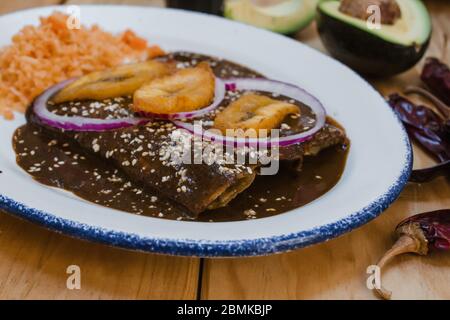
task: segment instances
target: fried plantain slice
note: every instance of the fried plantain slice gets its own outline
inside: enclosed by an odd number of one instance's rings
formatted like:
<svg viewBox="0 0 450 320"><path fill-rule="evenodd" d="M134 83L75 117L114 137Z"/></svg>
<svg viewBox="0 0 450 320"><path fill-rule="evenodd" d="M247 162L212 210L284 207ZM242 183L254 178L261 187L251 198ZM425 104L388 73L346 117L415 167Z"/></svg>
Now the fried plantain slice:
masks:
<svg viewBox="0 0 450 320"><path fill-rule="evenodd" d="M220 113L216 117L214 121L214 127L220 130L223 134L227 134L227 129L232 129L241 133L253 128L257 132L261 129L271 130L270 129L278 128L285 117L289 114L300 114L300 109L296 105L272 99L268 97L257 94L249 93L241 97L233 102Z"/></svg>
<svg viewBox="0 0 450 320"><path fill-rule="evenodd" d="M154 60L151 60L146 62L133 64L129 64L106 70L92 73L81 77L62 90L52 98L53 102L58 103L67 101L93 99L94 100L100 100L133 94L139 88L146 83L154 79L171 74L175 69L174 63L166 63Z"/></svg>
<svg viewBox="0 0 450 320"><path fill-rule="evenodd" d="M133 107L134 111L159 114L163 114L192 111L205 107L212 102L214 98L215 82L215 77L208 63L203 62L194 67L180 70L174 74L160 79L156 79L145 85L135 92L134 96Z"/></svg>

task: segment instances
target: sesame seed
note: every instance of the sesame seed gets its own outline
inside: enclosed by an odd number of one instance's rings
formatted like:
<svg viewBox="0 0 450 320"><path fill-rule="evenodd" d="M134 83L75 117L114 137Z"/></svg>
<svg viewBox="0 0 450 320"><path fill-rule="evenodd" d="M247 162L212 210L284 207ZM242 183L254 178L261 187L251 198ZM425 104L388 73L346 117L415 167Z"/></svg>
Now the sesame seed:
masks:
<svg viewBox="0 0 450 320"><path fill-rule="evenodd" d="M245 210L244 213L246 216L252 216L256 215L256 211L252 209L247 209L249 210Z"/></svg>

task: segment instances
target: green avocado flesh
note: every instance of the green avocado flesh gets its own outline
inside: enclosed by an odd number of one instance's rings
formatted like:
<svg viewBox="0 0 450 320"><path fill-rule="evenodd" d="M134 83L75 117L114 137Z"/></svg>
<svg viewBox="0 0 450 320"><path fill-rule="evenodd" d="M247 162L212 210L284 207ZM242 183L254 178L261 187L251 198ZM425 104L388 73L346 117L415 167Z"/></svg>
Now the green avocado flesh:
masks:
<svg viewBox="0 0 450 320"><path fill-rule="evenodd" d="M425 6L420 0L395 0L401 9L401 18L396 21L393 25L380 25L381 29L369 28L368 23L364 20L358 19L339 11L340 1L332 0L319 3L319 9L321 13L329 16L367 32L388 42L406 46L420 45L425 43L429 38L431 34L431 19Z"/></svg>
<svg viewBox="0 0 450 320"><path fill-rule="evenodd" d="M233 0L225 2L224 14L227 18L249 24L283 34L289 34L297 31L307 26L314 18L317 5L320 0L288 0L269 6L258 6L251 0Z"/></svg>

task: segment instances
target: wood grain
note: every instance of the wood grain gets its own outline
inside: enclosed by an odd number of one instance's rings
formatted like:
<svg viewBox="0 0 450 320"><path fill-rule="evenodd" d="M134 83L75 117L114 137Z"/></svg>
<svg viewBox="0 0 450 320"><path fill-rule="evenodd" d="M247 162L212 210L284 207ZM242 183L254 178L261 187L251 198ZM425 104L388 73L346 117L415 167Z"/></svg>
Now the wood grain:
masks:
<svg viewBox="0 0 450 320"><path fill-rule="evenodd" d="M75 239L49 231L34 224L13 217L0 211L0 299L195 299L197 291L199 260L194 258L182 258L157 255L128 251ZM81 290L69 290L65 284L69 275L65 272L70 265L78 265L81 270Z"/></svg>
<svg viewBox="0 0 450 320"><path fill-rule="evenodd" d="M10 12L29 8L48 5L54 5L59 4L63 1L61 0L20 0L8 1L2 0L0 3L0 14L4 14Z"/></svg>
<svg viewBox="0 0 450 320"><path fill-rule="evenodd" d="M376 298L366 286L366 268L377 261L384 251L392 245L392 232L398 222L408 216L421 212L450 207L450 182L444 179L439 179L425 184L408 184L396 202L380 217L361 228L339 238L323 244L285 254L258 258L210 260L205 261L202 294L202 299L370 299ZM383 284L393 290L393 299L450 299L450 253L422 257L407 255L398 259L387 268L383 275ZM433 17L433 38L427 55L437 56L450 62L448 55L443 58L444 46L444 34L450 30L450 3L443 1L428 1L427 4ZM419 76L423 61L417 67L400 76L388 79L370 81L384 95L400 91L405 86L411 84L419 84ZM315 24L297 35L297 39L321 51L325 51L316 32ZM434 163L425 153L415 147L415 167L422 167ZM450 55L450 48L446 49ZM414 97L417 102L422 101Z"/></svg>
<svg viewBox="0 0 450 320"><path fill-rule="evenodd" d="M69 0L64 2L66 3L64 4L89 4L93 3L98 4L124 4L131 5L154 6L161 7L165 6L165 0L94 0L96 1L88 0Z"/></svg>

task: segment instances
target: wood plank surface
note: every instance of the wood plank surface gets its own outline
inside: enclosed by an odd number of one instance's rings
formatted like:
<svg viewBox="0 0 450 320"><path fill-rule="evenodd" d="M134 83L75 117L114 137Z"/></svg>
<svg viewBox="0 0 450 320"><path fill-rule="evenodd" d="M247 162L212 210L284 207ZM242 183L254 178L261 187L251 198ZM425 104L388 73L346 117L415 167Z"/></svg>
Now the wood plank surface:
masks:
<svg viewBox="0 0 450 320"><path fill-rule="evenodd" d="M47 230L36 225L19 219L0 211L0 299L195 299L197 290L199 263L199 259L191 258L173 257L129 251L75 239ZM72 265L80 267L81 283L81 289L69 290L66 284L68 277L72 274L67 274L67 268Z"/></svg>
<svg viewBox="0 0 450 320"><path fill-rule="evenodd" d="M366 268L377 261L380 257L393 243L392 232L399 221L406 217L421 212L450 207L450 182L444 179L440 179L424 184L408 184L396 202L378 218L355 231L326 243L285 254L258 258L206 260L203 275L202 299L371 299L376 298L366 286ZM393 291L392 299L450 299L450 253L422 257L407 255L399 258L386 268L382 278L385 286ZM450 63L449 55L442 57L444 42L444 34L450 31L450 3L445 1L426 1L433 18L433 38L426 56L437 56ZM419 76L423 61L418 66L406 73L390 79L372 80L372 84L384 95L399 91L407 85L420 83ZM297 39L324 52L314 24L297 35ZM433 162L420 150L415 147L415 167L423 167ZM415 96L413 100L420 101ZM450 55L450 48L446 49Z"/></svg>
<svg viewBox="0 0 450 320"><path fill-rule="evenodd" d="M50 5L54 5L62 3L63 0L12 0L14 1L6 0L1 0L0 3L0 14L4 14L6 13L24 9L41 6Z"/></svg>
<svg viewBox="0 0 450 320"><path fill-rule="evenodd" d="M165 0L94 0L96 1L90 0L70 0L63 2L66 4L93 4L91 3L100 4L120 4L133 5L152 6L161 7L165 6Z"/></svg>

